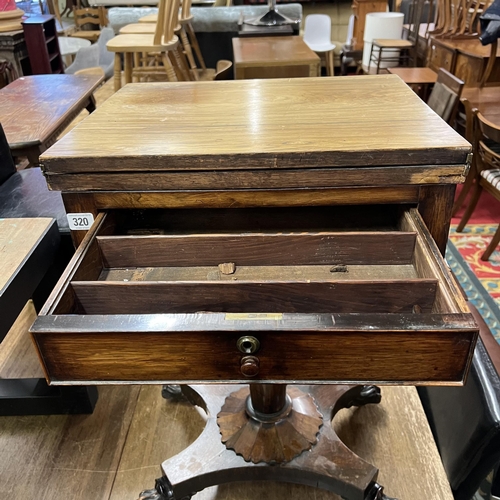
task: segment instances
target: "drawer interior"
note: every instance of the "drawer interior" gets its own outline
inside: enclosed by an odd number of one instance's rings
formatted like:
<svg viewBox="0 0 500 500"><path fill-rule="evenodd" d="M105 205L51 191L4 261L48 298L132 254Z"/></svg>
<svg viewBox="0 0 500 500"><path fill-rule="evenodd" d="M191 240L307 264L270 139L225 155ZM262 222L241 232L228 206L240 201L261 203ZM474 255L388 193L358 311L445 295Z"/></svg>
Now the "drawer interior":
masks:
<svg viewBox="0 0 500 500"><path fill-rule="evenodd" d="M265 209L117 211L99 215L75 257L78 261L57 298L45 313L52 314L102 315L221 312L230 313L430 313L439 314L468 312L450 274L417 211L409 207L353 206L349 207L316 207L295 209Z"/></svg>

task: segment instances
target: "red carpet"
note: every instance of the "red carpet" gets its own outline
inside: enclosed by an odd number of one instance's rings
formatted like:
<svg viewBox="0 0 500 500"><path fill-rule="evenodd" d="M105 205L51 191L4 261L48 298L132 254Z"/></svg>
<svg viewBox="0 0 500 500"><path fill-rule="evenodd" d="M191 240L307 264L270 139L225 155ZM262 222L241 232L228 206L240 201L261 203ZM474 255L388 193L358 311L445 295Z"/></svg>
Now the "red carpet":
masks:
<svg viewBox="0 0 500 500"><path fill-rule="evenodd" d="M500 224L500 203L488 193L483 191L476 207L469 221L470 224ZM452 218L452 224L458 224L462 217L470 199L470 192L463 205L456 215L456 216ZM458 196L462 188L462 184L457 187L456 198Z"/></svg>
<svg viewBox="0 0 500 500"><path fill-rule="evenodd" d="M495 232L500 220L500 203L487 193L483 191L477 206L462 233L456 233L456 227L460 220L469 201L469 196L458 213L452 220L452 225L450 233L450 240L491 297L500 305L500 247L493 253L487 262L481 260L480 258ZM458 195L462 186L458 186L457 191Z"/></svg>

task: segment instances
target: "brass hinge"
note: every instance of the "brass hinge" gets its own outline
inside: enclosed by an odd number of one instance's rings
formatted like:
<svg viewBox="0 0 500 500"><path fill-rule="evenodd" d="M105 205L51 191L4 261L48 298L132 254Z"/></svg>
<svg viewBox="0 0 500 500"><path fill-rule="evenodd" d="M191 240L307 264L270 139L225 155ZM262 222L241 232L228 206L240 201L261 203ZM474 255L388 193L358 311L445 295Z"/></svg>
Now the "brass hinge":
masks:
<svg viewBox="0 0 500 500"><path fill-rule="evenodd" d="M467 176L470 170L472 162L473 155L472 151L471 153L468 153L466 161L465 170L464 175Z"/></svg>

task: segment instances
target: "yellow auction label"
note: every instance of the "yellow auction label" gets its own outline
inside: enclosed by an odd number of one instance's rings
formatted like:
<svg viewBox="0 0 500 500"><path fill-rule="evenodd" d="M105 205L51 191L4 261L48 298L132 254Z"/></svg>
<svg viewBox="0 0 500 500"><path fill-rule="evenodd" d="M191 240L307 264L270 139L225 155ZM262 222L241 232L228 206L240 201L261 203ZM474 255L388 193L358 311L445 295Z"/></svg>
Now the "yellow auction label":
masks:
<svg viewBox="0 0 500 500"><path fill-rule="evenodd" d="M225 320L283 320L283 313L225 313Z"/></svg>

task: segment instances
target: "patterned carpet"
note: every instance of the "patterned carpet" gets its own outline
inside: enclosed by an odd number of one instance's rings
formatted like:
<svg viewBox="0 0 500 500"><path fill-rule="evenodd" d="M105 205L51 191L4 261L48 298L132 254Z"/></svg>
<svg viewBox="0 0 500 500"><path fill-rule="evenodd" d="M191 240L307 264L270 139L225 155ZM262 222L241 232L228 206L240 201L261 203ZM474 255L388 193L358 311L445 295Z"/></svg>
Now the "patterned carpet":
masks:
<svg viewBox="0 0 500 500"><path fill-rule="evenodd" d="M450 266L467 295L480 312L499 343L500 343L500 248L493 253L488 262L484 262L479 259L496 230L498 224L468 224L462 233L456 233L456 225L452 225L449 240L446 257Z"/></svg>

